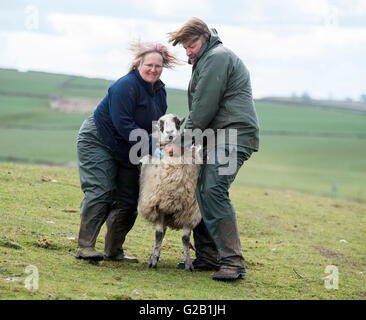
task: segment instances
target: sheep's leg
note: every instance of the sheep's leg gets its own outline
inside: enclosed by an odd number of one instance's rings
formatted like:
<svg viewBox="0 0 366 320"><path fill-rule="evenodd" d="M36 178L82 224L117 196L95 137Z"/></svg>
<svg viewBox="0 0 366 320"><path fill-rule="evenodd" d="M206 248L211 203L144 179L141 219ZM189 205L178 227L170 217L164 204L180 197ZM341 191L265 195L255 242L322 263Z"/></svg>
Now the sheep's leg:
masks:
<svg viewBox="0 0 366 320"><path fill-rule="evenodd" d="M155 246L150 257L149 262L148 268L157 268L157 264L159 260L160 254L160 250L161 246L164 236L165 236L166 228L163 223L160 223L156 225L155 238Z"/></svg>
<svg viewBox="0 0 366 320"><path fill-rule="evenodd" d="M194 271L194 269L190 256L190 239L191 229L187 228L183 228L182 240L184 252L185 271Z"/></svg>

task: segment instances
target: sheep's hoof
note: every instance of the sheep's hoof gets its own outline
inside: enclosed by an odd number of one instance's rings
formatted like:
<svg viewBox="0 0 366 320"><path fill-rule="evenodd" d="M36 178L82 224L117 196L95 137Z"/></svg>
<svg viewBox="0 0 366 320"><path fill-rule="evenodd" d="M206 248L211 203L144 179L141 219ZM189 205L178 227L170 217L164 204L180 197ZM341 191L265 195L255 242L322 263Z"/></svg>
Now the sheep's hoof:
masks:
<svg viewBox="0 0 366 320"><path fill-rule="evenodd" d="M149 263L148 268L151 269L151 268L156 269L157 268L157 264L155 264Z"/></svg>
<svg viewBox="0 0 366 320"><path fill-rule="evenodd" d="M148 268L150 269L152 268L156 269L157 268L157 264L159 259L159 257L156 257L152 255L153 256L150 256Z"/></svg>
<svg viewBox="0 0 366 320"><path fill-rule="evenodd" d="M191 272L195 272L195 270L193 266L193 264L189 265L186 264L185 266L185 270Z"/></svg>

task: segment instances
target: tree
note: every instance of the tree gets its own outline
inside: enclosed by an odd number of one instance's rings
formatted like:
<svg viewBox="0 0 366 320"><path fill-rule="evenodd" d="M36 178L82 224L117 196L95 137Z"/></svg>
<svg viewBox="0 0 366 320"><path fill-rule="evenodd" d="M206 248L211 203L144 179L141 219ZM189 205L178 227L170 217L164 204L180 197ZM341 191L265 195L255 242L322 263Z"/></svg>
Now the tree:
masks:
<svg viewBox="0 0 366 320"><path fill-rule="evenodd" d="M302 102L305 103L310 103L312 99L311 99L310 95L306 92L304 92L301 97Z"/></svg>

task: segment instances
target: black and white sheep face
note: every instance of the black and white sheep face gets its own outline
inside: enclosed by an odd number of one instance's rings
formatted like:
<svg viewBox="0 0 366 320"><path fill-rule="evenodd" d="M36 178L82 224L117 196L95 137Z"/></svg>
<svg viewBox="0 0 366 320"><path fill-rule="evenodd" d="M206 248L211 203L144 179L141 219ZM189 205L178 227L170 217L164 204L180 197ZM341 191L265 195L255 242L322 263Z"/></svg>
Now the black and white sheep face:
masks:
<svg viewBox="0 0 366 320"><path fill-rule="evenodd" d="M185 118L178 118L178 116L173 114L167 114L159 118L158 123L158 128L160 145L164 145L168 143L173 141L180 133L180 130L181 126L185 120Z"/></svg>

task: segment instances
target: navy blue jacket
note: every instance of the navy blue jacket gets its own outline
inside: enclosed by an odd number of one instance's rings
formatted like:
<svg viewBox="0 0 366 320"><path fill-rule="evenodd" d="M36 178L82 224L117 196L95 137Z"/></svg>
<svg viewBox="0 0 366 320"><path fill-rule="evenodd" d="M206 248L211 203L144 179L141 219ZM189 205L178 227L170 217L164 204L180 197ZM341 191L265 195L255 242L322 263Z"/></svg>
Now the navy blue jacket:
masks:
<svg viewBox="0 0 366 320"><path fill-rule="evenodd" d="M128 160L130 148L139 141L129 141L129 136L131 131L138 128L146 130L149 135L149 152L152 153L151 139L152 127L152 121L156 121L167 112L167 97L164 83L159 80L153 87L151 83L144 81L136 68L116 81L109 87L108 92L94 111L94 118L97 129L105 144L109 146L117 159L124 160Z"/></svg>

